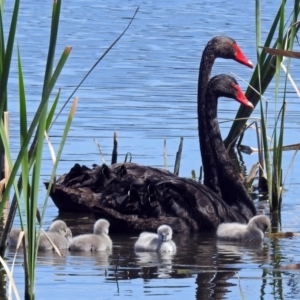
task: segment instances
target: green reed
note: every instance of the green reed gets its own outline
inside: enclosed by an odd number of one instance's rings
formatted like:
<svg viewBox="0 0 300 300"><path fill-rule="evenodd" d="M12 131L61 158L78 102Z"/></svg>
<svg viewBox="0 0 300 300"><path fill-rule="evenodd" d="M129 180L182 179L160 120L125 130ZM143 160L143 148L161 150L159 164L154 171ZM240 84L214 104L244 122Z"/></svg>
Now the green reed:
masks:
<svg viewBox="0 0 300 300"><path fill-rule="evenodd" d="M0 242L0 260L5 268L8 269L3 259L6 247L6 241L12 226L16 210L18 209L20 219L21 229L27 231L23 241L25 282L25 299L35 299L35 274L39 234L43 221L51 188L55 178L55 174L77 105L77 98L73 103L62 134L58 151L55 155L47 134L51 127L62 110L54 117L58 101L60 100L60 89L55 96L54 88L57 80L71 51L71 47L66 47L62 53L58 62L54 68L55 52L59 23L61 0L57 0L53 2L50 30L50 38L41 99L30 126L28 126L28 120L25 82L22 68L21 51L18 46L17 56L18 63L19 98L20 114L20 149L15 161L13 162L3 122L0 122L0 156L6 155L11 173L0 203L0 213L2 213L10 191L14 186L14 194L7 219ZM3 7L1 3L0 20L0 113L2 117L7 108L8 99L7 92L7 86L18 18L20 0L16 0L12 16L8 37L7 46L5 47L3 28ZM38 209L38 205L40 181L40 173L43 166L43 150L45 137L48 142L53 162L53 167L47 192L42 207L42 213ZM138 7L126 28L98 59L65 102L64 107L91 72L125 33L131 24L138 10Z"/></svg>
<svg viewBox="0 0 300 300"><path fill-rule="evenodd" d="M286 76L281 76L281 64L283 60L282 56L275 56L261 49L261 30L260 7L260 1L256 0L256 34L257 64L245 95L255 106L259 103L260 107L261 139L259 147L263 148L263 153L265 162L263 167L267 178L270 206L270 212L279 212L281 207L282 197L282 155L284 132L284 126L288 76L290 67L290 61L288 60L286 68ZM296 22L299 15L299 0L294 0L294 8L288 21L285 20L286 10L286 1L283 0L272 24L263 48L270 47L277 49L292 50L296 35L299 29L299 24ZM244 107L240 107L235 120L225 141L226 146L233 144L236 138L242 131L248 118L250 117L252 111ZM272 80L275 80L275 118L271 123L268 117L268 110L263 101L262 97ZM279 96L279 87L283 87L283 93ZM268 132L271 132L271 143L268 139ZM270 147L273 151L269 151Z"/></svg>
<svg viewBox="0 0 300 300"><path fill-rule="evenodd" d="M52 19L50 33L50 39L42 93L40 103L31 123L28 128L27 121L26 93L22 67L21 52L18 46L18 69L19 91L20 121L20 149L15 162L13 163L9 146L4 130L4 125L1 121L0 130L1 138L5 154L8 159L11 174L2 197L0 205L0 212L2 212L11 187L14 186L15 194L13 201L17 203L22 231L26 230L24 251L25 283L25 299L35 299L35 275L38 241L37 234L38 230L37 215L39 215L38 208L40 174L43 160L44 135L52 121L56 105L59 99L59 92L55 98L49 113L47 108L50 104L50 99L56 82L72 49L66 46L55 68L53 67L60 14L61 1L59 0L54 2L52 12ZM1 80L0 85L2 89L0 110L1 116L6 109L9 97L7 95L7 84L18 17L19 7L19 1L17 0L15 3L6 50L4 46L3 24L2 19L3 11L1 11ZM52 171L51 182L53 179L75 110L76 104L75 101L68 119L62 136L60 145ZM6 234L3 233L1 240L1 257L4 253L6 239L12 223L13 217L8 219L6 226ZM46 207L47 197L46 197L43 208L42 217ZM18 185L16 181L18 172L21 172ZM42 223L42 219L39 219L39 227ZM10 210L13 211L13 204ZM29 145L32 140L30 149Z"/></svg>
<svg viewBox="0 0 300 300"><path fill-rule="evenodd" d="M274 56L275 64L275 117L271 131L271 143L269 145L267 133L269 126L268 125L267 110L265 113L262 99L260 102L262 137L262 143L264 151L265 163L265 168L268 186L270 206L270 212L280 212L281 208L282 198L282 157L284 134L284 128L287 88L288 77L290 66L290 59L288 60L286 70L286 75L281 77L281 70L282 56ZM293 15L292 13L291 27L286 30L285 25L285 3L283 0L279 11L277 49L292 50L293 44L298 28L292 25L296 22L299 12L299 1L295 1ZM260 62L261 53L259 49L260 42L257 38L257 53L258 61ZM283 91L282 96L279 96L279 87L283 85ZM258 26L256 35L259 36L260 26ZM267 150L272 147L272 152ZM260 95L261 93L261 84L260 86ZM258 19L257 22L259 24Z"/></svg>

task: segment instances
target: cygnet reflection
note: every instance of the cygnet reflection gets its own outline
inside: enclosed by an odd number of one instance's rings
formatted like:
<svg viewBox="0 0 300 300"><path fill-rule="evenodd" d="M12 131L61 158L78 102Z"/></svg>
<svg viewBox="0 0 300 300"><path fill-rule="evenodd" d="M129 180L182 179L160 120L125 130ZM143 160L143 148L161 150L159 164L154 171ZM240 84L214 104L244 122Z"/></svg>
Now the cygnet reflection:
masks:
<svg viewBox="0 0 300 300"><path fill-rule="evenodd" d="M149 276L155 278L168 278L172 277L172 271L173 273L172 265L172 261L175 255L175 253L169 252L149 252L151 251L145 252L136 252L137 261L136 264L141 267L141 272L145 271L148 275Z"/></svg>
<svg viewBox="0 0 300 300"><path fill-rule="evenodd" d="M175 253L176 251L176 246L174 242L172 240L172 236L173 232L171 227L167 225L162 225L157 229L157 234L148 232L142 232L139 237L134 246L135 250L138 251L143 251L164 252L171 252Z"/></svg>
<svg viewBox="0 0 300 300"><path fill-rule="evenodd" d="M270 221L268 217L264 215L258 215L252 218L251 218L248 224L232 223L224 223L219 225L216 233L219 240L236 241L262 241L265 235L266 230L270 227Z"/></svg>
<svg viewBox="0 0 300 300"><path fill-rule="evenodd" d="M73 251L69 252L68 256L70 259L69 261L70 265L76 264L77 265L82 265L86 266L87 261L93 265L93 266L97 266L108 267L111 263L111 261L112 251Z"/></svg>
<svg viewBox="0 0 300 300"><path fill-rule="evenodd" d="M269 248L267 244L263 243L263 241L239 242L221 241L217 241L218 259L219 264L234 263L250 264L249 263L259 264L270 263L270 253Z"/></svg>
<svg viewBox="0 0 300 300"><path fill-rule="evenodd" d="M72 251L108 251L112 250L112 242L109 236L108 237L110 223L107 220L103 219L99 219L94 225L94 227L93 234L85 234L74 237L70 243L69 250Z"/></svg>

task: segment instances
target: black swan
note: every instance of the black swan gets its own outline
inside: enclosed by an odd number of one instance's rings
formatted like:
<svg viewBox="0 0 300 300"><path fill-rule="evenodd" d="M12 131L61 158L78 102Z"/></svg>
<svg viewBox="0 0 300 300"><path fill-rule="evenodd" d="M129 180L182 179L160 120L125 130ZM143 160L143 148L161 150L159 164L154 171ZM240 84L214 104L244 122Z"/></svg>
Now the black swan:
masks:
<svg viewBox="0 0 300 300"><path fill-rule="evenodd" d="M202 164L204 176L204 184L217 193L225 199L221 192L222 188L219 185L217 172L217 168L215 164L215 157L211 156L212 151L212 147L210 144L210 137L207 133L208 131L206 122L202 122L205 120L207 111L205 97L206 86L207 86L213 65L216 58L234 59L234 60L251 68L253 68L253 64L244 55L240 48L234 40L228 37L218 36L210 40L207 44L203 52L199 70L198 85L198 109L197 107L198 118L199 138L202 160Z"/></svg>
<svg viewBox="0 0 300 300"><path fill-rule="evenodd" d="M268 217L264 215L258 215L252 218L251 218L248 224L230 223L226 223L220 224L218 228L216 233L219 240L234 241L244 242L249 241L254 241L261 242L265 236L265 232L269 229L271 225Z"/></svg>
<svg viewBox="0 0 300 300"><path fill-rule="evenodd" d="M172 240L172 236L173 232L171 227L167 225L161 225L157 230L157 235L156 233L148 232L142 232L139 236L139 237L134 246L135 251L139 251L143 252L145 251L160 252L170 252L175 253L176 251L176 246L174 242Z"/></svg>
<svg viewBox="0 0 300 300"><path fill-rule="evenodd" d="M220 190L222 199L224 199L229 205L238 209L241 213L249 218L256 213L253 203L253 201L241 180L240 176L237 172L235 167L232 161L228 155L220 133L217 115L217 95L214 90L221 90L226 80L230 80L227 85L234 84L229 77L225 78L221 75L219 76L215 76L208 84L206 90L206 97L211 100L206 102L206 123L209 140L211 144L211 151L210 159L214 162L217 172L217 180ZM250 102L248 106L250 109L252 105ZM239 88L236 82L236 88L239 89ZM224 96L228 96L225 93ZM250 214L248 213L250 208Z"/></svg>
<svg viewBox="0 0 300 300"><path fill-rule="evenodd" d="M197 232L215 230L221 222L234 222L247 223L249 219L255 215L255 208L253 202L243 198L223 199L206 186L191 179L181 178L168 171L160 169L129 163L122 163L109 166L104 165L100 166L94 165L93 169L75 164L68 174L62 175L52 188L50 195L60 211L74 212L91 211L98 217L109 219L112 231L125 232L155 231L162 224L167 224L173 228L174 232ZM220 75L211 79L205 96L207 102L217 102L217 98L223 96L229 97L237 100L248 107L253 108L253 106L242 93L235 79L227 75ZM243 185L237 173L237 181L233 187L228 186L229 189L234 189L236 185ZM220 135L218 124L214 136ZM207 123L211 123L208 114L206 119ZM211 154L217 156L217 151ZM211 104L216 108L217 103ZM228 156L225 150L224 157Z"/></svg>

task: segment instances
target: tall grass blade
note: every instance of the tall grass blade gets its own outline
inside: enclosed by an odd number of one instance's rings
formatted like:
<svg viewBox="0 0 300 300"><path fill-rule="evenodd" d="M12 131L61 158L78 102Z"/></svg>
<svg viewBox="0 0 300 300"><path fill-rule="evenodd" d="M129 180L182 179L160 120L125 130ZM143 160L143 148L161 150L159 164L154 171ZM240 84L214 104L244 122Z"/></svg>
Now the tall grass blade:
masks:
<svg viewBox="0 0 300 300"><path fill-rule="evenodd" d="M18 72L19 88L19 92L20 114L20 145L23 145L25 137L27 134L27 113L26 100L24 82L23 75L22 66L19 46L18 49ZM21 163L22 173L25 174L29 174L28 157L29 156L25 155L24 156ZM22 184L24 188L23 191L23 198L26 199L28 198L28 186L27 181L28 183L26 176L22 177ZM22 217L20 217L20 221L22 230L24 229L24 222ZM23 216L22 215L20 207L20 203L19 201L18 206L19 216ZM27 154L27 148L26 146L25 151ZM25 211L27 209L26 205L25 207Z"/></svg>
<svg viewBox="0 0 300 300"><path fill-rule="evenodd" d="M300 52L291 51L278 49L271 48L265 47L260 47L264 49L266 53L268 53L272 55L281 56L283 56L291 58L295 58L300 59Z"/></svg>
<svg viewBox="0 0 300 300"><path fill-rule="evenodd" d="M49 137L47 133L47 131L45 131L45 138L47 142L51 157L53 165L54 165L57 159L55 153L55 152Z"/></svg>
<svg viewBox="0 0 300 300"><path fill-rule="evenodd" d="M167 171L168 169L168 163L167 148L167 141L165 137L164 140L164 144L163 151L164 163L164 167Z"/></svg>
<svg viewBox="0 0 300 300"><path fill-rule="evenodd" d="M4 148L6 155L9 167L11 170L13 167L13 163L10 151L9 144L7 139L3 122L3 120L0 120L0 136L3 143ZM2 212L4 208L5 204L5 201L1 200L3 201L0 201L0 211ZM16 193L16 196L18 202L19 200L19 193ZM13 183L16 190L17 187L15 181L13 181ZM0 256L4 256L2 255L0 255Z"/></svg>
<svg viewBox="0 0 300 300"><path fill-rule="evenodd" d="M53 63L55 55L56 44L59 25L59 21L61 5L61 0L58 0L53 2L52 15L51 22L50 39L48 53L47 62L45 71L44 82L44 86L43 95L44 97L45 88L47 88L51 77L52 75ZM50 96L46 97L47 98Z"/></svg>
<svg viewBox="0 0 300 300"><path fill-rule="evenodd" d="M128 162L131 163L132 159L132 154L129 152L127 152L124 159L124 163L125 161L126 163L128 158Z"/></svg>
<svg viewBox="0 0 300 300"><path fill-rule="evenodd" d="M274 76L276 71L276 67L274 67L276 63L276 59L271 55L265 55L266 53L262 52L260 58L251 78L249 85L251 85L254 89L259 90L259 74L261 74L261 94L263 94L266 90ZM244 127L247 118L251 115L252 111L242 105L239 109L235 118L236 120L231 127L227 137L224 142L227 147L239 134ZM292 49L295 36L299 30L300 26L296 22L299 14L299 1L297 0L295 2L293 14L292 19L292 24L297 24L292 28L291 33L284 34L283 43L288 45L288 50ZM276 28L279 27L280 18L281 14L281 8L285 6L286 1L283 1L280 7L274 20L270 31L264 45L265 47L269 48L271 41L275 39ZM250 99L254 106L256 106L260 98L249 86L245 94L248 99ZM272 48L276 48L278 44L278 38L277 38ZM259 65L261 72L257 69ZM241 120L240 118L246 118Z"/></svg>
<svg viewBox="0 0 300 300"><path fill-rule="evenodd" d="M16 175L22 160L25 154L27 155L27 148L29 145L31 139L40 119L43 115L43 111L47 108L49 96L54 86L56 80L63 67L70 52L70 48L66 48L62 55L60 60L55 71L55 76L53 75L49 81L48 88L44 89L44 93L41 101L30 126L25 137L19 153L16 160L11 172L11 176L7 184L7 187L3 195L3 199L7 198L9 191L11 187L13 178L15 178ZM32 146L29 152L33 154L35 147L36 137L33 142ZM31 161L30 165L33 163Z"/></svg>
<svg viewBox="0 0 300 300"><path fill-rule="evenodd" d="M8 277L13 289L17 300L20 300L20 297L17 289L12 275L6 263L0 255L0 261L5 271L8 276Z"/></svg>
<svg viewBox="0 0 300 300"><path fill-rule="evenodd" d="M78 102L78 98L75 98L73 103L63 132L58 151L56 156L56 160L53 166L52 171L51 177L50 179L48 188L43 207L42 214L41 218L43 223L43 221L47 205L47 203L52 186L54 177L55 177L57 167L60 160L61 156L68 134L70 128L74 117Z"/></svg>
<svg viewBox="0 0 300 300"><path fill-rule="evenodd" d="M281 65L283 67L283 55L294 58L300 58L300 54L292 50L296 35L300 27L297 21L300 9L299 7L300 1L294 0L294 8L291 17L291 26L287 28L288 23L285 21L286 7L286 0L282 1L279 9L270 30L264 46L260 48L260 27L260 1L256 0L256 35L257 57L258 63L256 67L247 90L246 95L255 106L260 99L261 131L261 140L258 144L258 147L264 149L265 166L264 166L268 184L270 207L271 212L280 212L281 203L282 199L281 195L282 191L282 158L284 130L285 110L285 105L287 89L287 83L289 78L290 58L288 61L283 91L282 107L278 113L277 109L279 102L279 92L281 87L280 76ZM270 82L275 77L275 111L274 128L272 131L272 143L269 147L267 132L269 128L268 111L268 107L264 110L261 96L266 90ZM240 118L248 118L252 112L248 109L241 106L236 116L237 121L234 122L225 141L225 146L230 145L235 143L235 137L238 136L244 127L246 120L240 120ZM275 41L273 47L269 46L274 39ZM260 94L255 94L253 90L258 90ZM271 148L273 153L268 150Z"/></svg>
<svg viewBox="0 0 300 300"><path fill-rule="evenodd" d="M182 154L183 142L183 137L181 137L180 140L180 142L178 150L176 154L176 158L174 168L174 174L178 176L179 175L180 163Z"/></svg>
<svg viewBox="0 0 300 300"><path fill-rule="evenodd" d="M59 98L60 98L60 94L61 90L59 88L59 90L51 107L47 117L46 125L46 129L47 133L50 127L53 119L53 117L55 113Z"/></svg>
<svg viewBox="0 0 300 300"><path fill-rule="evenodd" d="M2 61L2 65L0 85L0 116L2 116L5 109L6 111L7 109L7 85L10 69L12 53L13 53L13 48L15 36L17 24L19 9L20 2L21 1L17 0L15 2L10 28L9 30L7 46L5 51L5 55L2 54L2 57L4 57L4 61ZM3 26L3 19L2 12L3 14L2 10L0 15L1 17L1 25ZM2 41L3 44L3 48L4 47L3 38L2 36L1 41ZM2 34L3 36L3 28L2 29Z"/></svg>
<svg viewBox="0 0 300 300"><path fill-rule="evenodd" d="M282 189L283 191L282 184L282 155L283 149L284 129L285 114L286 108L286 103L285 100L282 108L281 119L279 138L278 145L278 166L277 175L279 182L279 183L276 187L276 196L278 200L278 208L279 212L281 210L282 196Z"/></svg>
<svg viewBox="0 0 300 300"><path fill-rule="evenodd" d="M15 35L17 24L19 8L20 1L16 0L14 6L8 36L8 41L5 49L4 35L3 24L3 3L1 4L0 17L0 78L0 118L3 118L4 111L7 111L7 86L10 69L11 61L13 50ZM4 151L4 147L0 139L0 180L2 180L4 175L4 170L5 166L4 159L5 152ZM2 201L6 203L7 198L2 196ZM2 214L2 210L0 213Z"/></svg>
<svg viewBox="0 0 300 300"><path fill-rule="evenodd" d="M112 157L111 164L113 164L117 163L117 151L118 145L117 138L117 134L118 133L114 132L113 142L113 146Z"/></svg>
<svg viewBox="0 0 300 300"><path fill-rule="evenodd" d="M96 144L98 150L100 154L101 159L103 164L106 164L105 157L104 159L104 154L103 153L100 145L96 139L93 139L95 144Z"/></svg>
<svg viewBox="0 0 300 300"><path fill-rule="evenodd" d="M196 175L195 170L192 170L191 173L191 178L196 181Z"/></svg>

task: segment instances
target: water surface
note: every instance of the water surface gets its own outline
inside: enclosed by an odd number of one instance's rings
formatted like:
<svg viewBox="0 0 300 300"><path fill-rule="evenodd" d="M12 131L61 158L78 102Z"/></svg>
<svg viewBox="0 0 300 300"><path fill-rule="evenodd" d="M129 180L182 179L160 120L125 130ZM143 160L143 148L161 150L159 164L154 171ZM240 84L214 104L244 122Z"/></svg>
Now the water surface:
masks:
<svg viewBox="0 0 300 300"><path fill-rule="evenodd" d="M163 140L167 137L168 168L173 170L176 153L180 137L184 137L183 156L179 175L189 177L193 168L198 174L201 164L197 128L196 101L198 70L202 50L210 38L216 35L228 35L237 40L247 57L256 64L254 3L245 0L234 3L227 1L203 2L188 0L178 2L162 1L87 1L67 1L63 1L57 51L57 61L65 46L72 46L73 50L60 78L55 91L62 87L60 108L96 60L126 27L137 6L140 10L128 31L75 94L80 100L57 174L65 173L77 162L90 166L94 163L102 164L94 139L100 143L105 159L109 164L113 143L113 132L117 131L119 144L118 161L122 161L127 151L132 153L134 162L163 168ZM77 299L111 299L126 297L138 299L150 296L159 299L183 297L190 299L287 299L300 298L298 285L299 277L299 237L274 239L268 237L262 245L217 245L213 234L174 237L179 249L176 255L167 257L149 253L138 255L133 252L134 236L113 235L114 248L112 254L99 253L73 254L66 252L62 259L51 252L39 253L37 270L36 299L54 299ZM21 2L20 18L17 34L24 71L29 114L31 119L40 100L47 49L52 1ZM297 157L285 180L285 190L280 231L299 231L299 178L296 171L300 166ZM11 144L15 157L19 147L19 131L17 69L15 52L9 86L9 110L11 114ZM289 85L285 144L296 143L295 137L299 135L299 101L293 89ZM76 234L82 233L81 224L88 224L92 231L93 217L81 216L74 221L74 216L59 216L57 209L50 199L44 222L45 230L56 217L64 218ZM248 82L252 74L251 70L232 61L219 59L215 64L212 75L233 72ZM264 40L281 1L262 1L262 40ZM223 98L219 104L219 120L233 119L239 104ZM71 102L50 131L50 137L56 151ZM50 155L45 146L45 164L42 168L40 205L44 200L44 190L42 182L49 179L51 167ZM19 254L13 276L22 295L23 277L22 258ZM272 133L274 106L274 87L271 86L266 96L270 102L270 137ZM256 147L255 131L248 130L243 143ZM256 154L242 157L247 171L257 160ZM283 164L284 176L288 169L293 153L285 151ZM292 63L292 74L299 83L298 63L295 59ZM231 123L221 123L222 135L226 136ZM12 3L7 2L4 19L8 21ZM6 254L8 264L12 262L14 251L9 248ZM240 86L244 91L248 85L239 79ZM259 110L255 109L253 116L259 117ZM20 224L16 217L15 226Z"/></svg>

